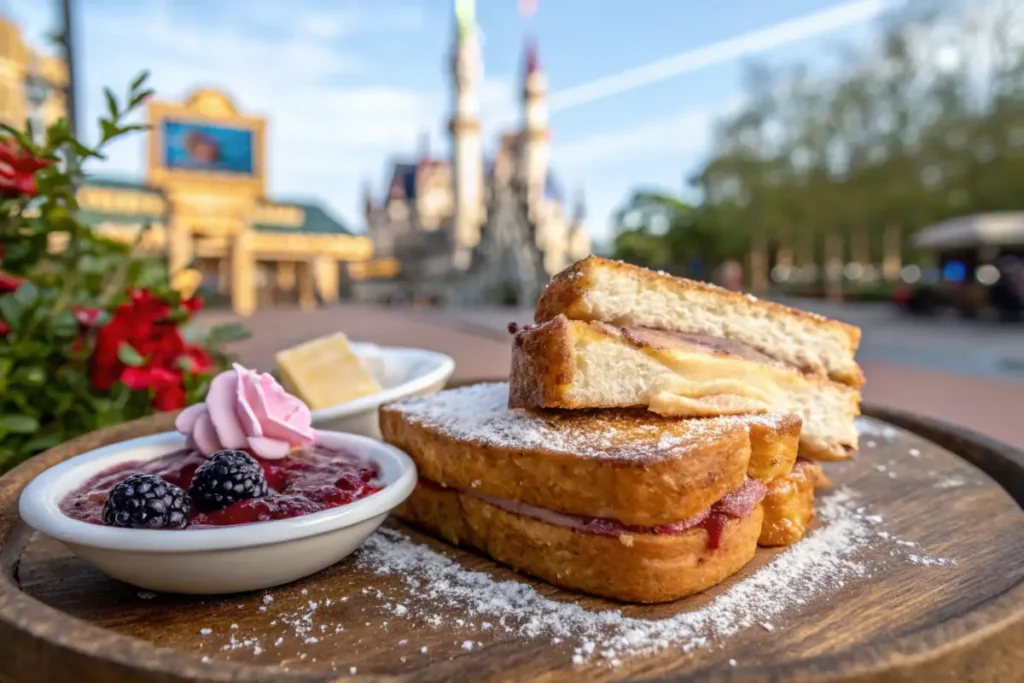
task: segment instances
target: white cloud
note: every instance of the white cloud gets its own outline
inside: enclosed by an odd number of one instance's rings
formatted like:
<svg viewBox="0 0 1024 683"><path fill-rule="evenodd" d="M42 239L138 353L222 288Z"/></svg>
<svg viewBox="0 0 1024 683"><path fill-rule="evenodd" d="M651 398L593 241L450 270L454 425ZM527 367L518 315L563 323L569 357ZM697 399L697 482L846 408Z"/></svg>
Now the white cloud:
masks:
<svg viewBox="0 0 1024 683"><path fill-rule="evenodd" d="M652 153L671 154L678 156L696 155L706 150L710 140L714 121L728 113L737 103L730 101L691 108L673 116L654 120L604 133L595 134L566 143L555 145L554 154L560 167L581 170L594 167L607 162L626 163L630 156L638 157Z"/></svg>
<svg viewBox="0 0 1024 683"><path fill-rule="evenodd" d="M894 4L893 0L855 0L846 3L675 55L658 61L554 92L551 98L551 111L557 111L599 100L677 76L791 44L869 20Z"/></svg>

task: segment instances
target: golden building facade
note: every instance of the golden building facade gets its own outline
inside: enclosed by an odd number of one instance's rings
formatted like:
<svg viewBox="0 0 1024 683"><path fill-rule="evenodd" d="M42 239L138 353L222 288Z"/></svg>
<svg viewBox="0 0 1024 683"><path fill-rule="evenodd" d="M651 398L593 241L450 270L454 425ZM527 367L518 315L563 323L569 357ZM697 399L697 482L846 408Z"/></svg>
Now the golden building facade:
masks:
<svg viewBox="0 0 1024 683"><path fill-rule="evenodd" d="M224 92L201 88L180 102L152 101L147 105L149 125L146 170L140 183L89 177L77 193L82 217L101 233L122 241L139 241L139 250L165 254L173 280L185 288L203 286L220 292L239 315L250 315L260 304L295 303L304 308L338 300L342 277L378 276L392 272L390 263L372 262L373 244L365 237L354 235L316 203L275 201L267 196L266 119L242 113ZM43 60L24 45L15 26L0 19L0 120L19 126L29 116L48 124L63 116L66 73L60 60ZM45 69L49 94L42 102L29 85L38 83L40 69Z"/></svg>

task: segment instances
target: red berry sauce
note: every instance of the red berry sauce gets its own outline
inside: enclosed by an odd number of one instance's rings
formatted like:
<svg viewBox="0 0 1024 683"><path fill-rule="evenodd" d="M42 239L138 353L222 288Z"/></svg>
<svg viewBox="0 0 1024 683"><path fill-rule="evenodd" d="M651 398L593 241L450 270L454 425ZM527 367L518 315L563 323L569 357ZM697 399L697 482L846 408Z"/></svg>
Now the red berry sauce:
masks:
<svg viewBox="0 0 1024 683"><path fill-rule="evenodd" d="M761 482L755 479L747 478L743 486L727 495L708 509L681 521L653 527L641 527L625 524L615 519L599 518L585 518L581 526L584 531L600 535L616 536L622 533L642 533L658 535L674 535L683 533L692 528L701 527L708 532L708 548L714 550L719 548L724 527L730 518L743 519L763 500L768 488Z"/></svg>
<svg viewBox="0 0 1024 683"><path fill-rule="evenodd" d="M348 504L380 491L385 485L375 466L344 450L316 445L280 460L264 460L257 457L267 479L270 492L264 498L240 501L215 512L201 512L193 507L190 511L188 528L236 525L297 517ZM196 469L208 459L199 453L181 450L147 462L128 462L98 474L61 501L60 508L65 515L81 521L102 525L102 513L109 491L118 483L131 474L154 474L187 491Z"/></svg>

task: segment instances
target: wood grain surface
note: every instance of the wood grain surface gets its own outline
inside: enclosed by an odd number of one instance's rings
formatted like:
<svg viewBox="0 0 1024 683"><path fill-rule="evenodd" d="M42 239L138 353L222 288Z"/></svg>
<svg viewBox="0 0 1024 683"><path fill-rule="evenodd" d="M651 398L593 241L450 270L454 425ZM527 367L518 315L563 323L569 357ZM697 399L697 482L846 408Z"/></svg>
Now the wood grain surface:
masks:
<svg viewBox="0 0 1024 683"><path fill-rule="evenodd" d="M27 481L43 468L97 446L169 428L167 416L116 427L56 448L0 479L0 677L19 683L96 681L106 683L162 681L325 681L358 678L377 680L674 680L1011 681L1024 677L1024 455L972 434L902 414L880 411L879 416L924 437L866 418L861 451L854 461L827 466L833 483L854 493L866 511L881 518L878 531L913 545L915 556L951 561L929 566L894 555L894 543L876 540L858 554L872 572L787 609L767 627L751 626L687 652L675 646L645 658L625 655L616 668L601 660L574 667L572 642L522 638L503 630L458 627L458 619L477 624L459 603L435 606L446 618L434 627L411 613L397 618L393 605L414 600L402 579L359 566L358 555L307 579L271 591L218 598L153 595L111 580L67 552L61 545L32 533L16 519L16 496ZM708 594L657 607L626 606L574 595L525 578L482 558L402 528L402 533L496 579L526 581L547 597L574 601L588 610L619 609L627 615L655 620L698 608L772 560L779 551L761 550L751 566Z"/></svg>

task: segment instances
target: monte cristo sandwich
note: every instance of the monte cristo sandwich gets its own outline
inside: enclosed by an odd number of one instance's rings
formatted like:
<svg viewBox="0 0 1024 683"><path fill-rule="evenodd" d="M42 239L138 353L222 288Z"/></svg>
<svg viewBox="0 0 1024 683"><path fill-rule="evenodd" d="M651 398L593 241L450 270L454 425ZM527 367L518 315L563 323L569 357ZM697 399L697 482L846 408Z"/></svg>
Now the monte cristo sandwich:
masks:
<svg viewBox="0 0 1024 683"><path fill-rule="evenodd" d="M590 256L554 277L537 304L535 324L515 331L509 405L513 408L547 409L642 408L664 416L695 417L766 412L795 414L804 421L799 453L814 460L840 460L850 457L857 447L856 426L863 375L854 358L861 333L856 327L712 286Z"/></svg>
<svg viewBox="0 0 1024 683"><path fill-rule="evenodd" d="M410 454L421 476L413 495L395 512L400 518L450 542L485 553L495 560L564 588L629 602L666 602L704 590L738 571L751 560L758 545L786 545L800 538L813 517L814 486L821 474L815 464L796 460L801 419L792 415L768 414L686 419L659 416L645 410L526 411L508 408L509 388L505 382L469 386L388 404L380 409L383 439Z"/></svg>

